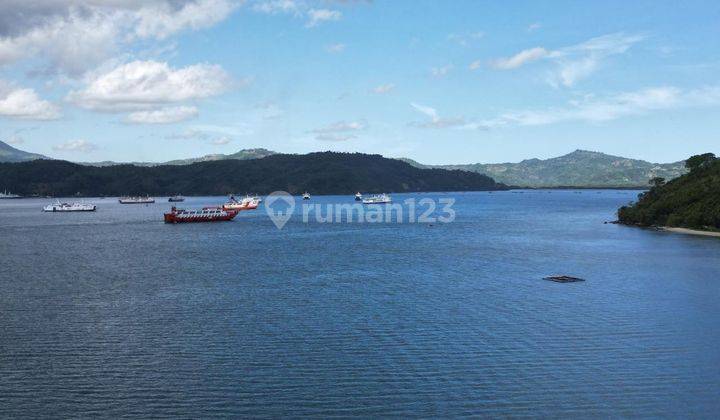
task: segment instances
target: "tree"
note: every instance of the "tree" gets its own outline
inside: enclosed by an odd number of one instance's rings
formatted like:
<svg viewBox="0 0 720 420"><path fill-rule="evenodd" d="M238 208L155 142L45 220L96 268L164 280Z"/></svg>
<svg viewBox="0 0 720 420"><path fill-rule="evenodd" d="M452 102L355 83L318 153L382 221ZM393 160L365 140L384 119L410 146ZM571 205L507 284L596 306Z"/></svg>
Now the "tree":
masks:
<svg viewBox="0 0 720 420"><path fill-rule="evenodd" d="M660 187L664 185L665 185L666 180L662 177L653 177L649 182L649 184L653 187Z"/></svg>
<svg viewBox="0 0 720 420"><path fill-rule="evenodd" d="M711 163L716 160L716 156L712 153L704 153L706 154L694 155L687 159L685 165L691 172L696 170L696 169L705 167Z"/></svg>

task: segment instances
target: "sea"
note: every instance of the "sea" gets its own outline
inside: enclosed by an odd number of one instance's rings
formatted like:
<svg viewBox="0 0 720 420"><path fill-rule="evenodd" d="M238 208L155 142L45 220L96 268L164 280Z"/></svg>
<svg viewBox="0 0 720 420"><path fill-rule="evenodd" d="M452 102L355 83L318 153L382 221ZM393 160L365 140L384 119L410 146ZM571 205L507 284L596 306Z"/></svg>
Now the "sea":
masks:
<svg viewBox="0 0 720 420"><path fill-rule="evenodd" d="M42 213L50 199L0 200L0 417L13 418L414 417L613 417L718 418L720 406L720 239L671 233L612 224L617 208L637 198L638 190L517 190L496 192L393 194L394 203L407 207L416 200L452 202L453 221L330 221L303 216L304 206L352 205L354 191L345 196L314 196L307 202L295 197L293 214L280 230L262 205L225 223L163 224L163 213L171 207L165 197L150 205L120 205L116 199L85 199L98 207L94 213ZM189 197L181 207L192 208L221 204L227 197ZM572 275L586 281L558 284L542 279L550 275Z"/></svg>

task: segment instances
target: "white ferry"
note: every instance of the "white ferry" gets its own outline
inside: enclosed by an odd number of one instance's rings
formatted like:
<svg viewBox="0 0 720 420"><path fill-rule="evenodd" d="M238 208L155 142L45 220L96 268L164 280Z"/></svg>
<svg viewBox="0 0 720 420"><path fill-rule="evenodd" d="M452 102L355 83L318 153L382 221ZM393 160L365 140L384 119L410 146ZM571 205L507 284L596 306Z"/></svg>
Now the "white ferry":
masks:
<svg viewBox="0 0 720 420"><path fill-rule="evenodd" d="M310 194L307 192L306 192L302 195L302 199L305 200L309 200L310 198Z"/></svg>
<svg viewBox="0 0 720 420"><path fill-rule="evenodd" d="M359 192L358 191L355 195L355 201L362 201L363 197L361 193Z"/></svg>
<svg viewBox="0 0 720 420"><path fill-rule="evenodd" d="M71 204L67 203L61 203L60 201L56 201L56 203L45 206L43 209L44 212L81 212L96 211L96 206L92 204L84 203L78 203L76 202Z"/></svg>
<svg viewBox="0 0 720 420"><path fill-rule="evenodd" d="M384 193L379 195L374 195L370 197L362 199L362 203L365 204L384 204L391 203L392 201L391 197L387 194Z"/></svg>
<svg viewBox="0 0 720 420"><path fill-rule="evenodd" d="M4 192L0 192L0 199L8 199L21 198L21 196L12 193L5 190Z"/></svg>
<svg viewBox="0 0 720 420"><path fill-rule="evenodd" d="M139 196L128 196L126 197L120 197L118 201L119 201L120 204L148 204L153 203L155 202L154 198L152 198L148 196L143 197Z"/></svg>

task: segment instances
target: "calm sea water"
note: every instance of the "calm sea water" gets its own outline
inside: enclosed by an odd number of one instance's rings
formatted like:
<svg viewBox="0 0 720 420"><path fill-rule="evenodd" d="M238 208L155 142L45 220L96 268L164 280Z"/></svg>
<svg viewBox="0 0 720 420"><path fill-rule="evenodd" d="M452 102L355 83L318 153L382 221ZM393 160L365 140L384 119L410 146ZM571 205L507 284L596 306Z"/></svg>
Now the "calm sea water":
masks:
<svg viewBox="0 0 720 420"><path fill-rule="evenodd" d="M456 221L449 224L304 224L298 212L282 231L275 228L264 211L245 212L228 223L163 225L162 214L169 204L122 206L112 199L94 200L100 210L87 214L44 214L39 209L50 200L0 200L0 417L58 417L365 416L615 416L718 417L720 409L720 240L643 230L601 223L614 218L615 208L635 198L636 191L517 191L513 192L395 195L394 199L455 197ZM540 279L548 274L571 274L587 279L585 283L557 284ZM188 198L187 207L221 203L221 197ZM350 197L313 197L312 203L352 202Z"/></svg>

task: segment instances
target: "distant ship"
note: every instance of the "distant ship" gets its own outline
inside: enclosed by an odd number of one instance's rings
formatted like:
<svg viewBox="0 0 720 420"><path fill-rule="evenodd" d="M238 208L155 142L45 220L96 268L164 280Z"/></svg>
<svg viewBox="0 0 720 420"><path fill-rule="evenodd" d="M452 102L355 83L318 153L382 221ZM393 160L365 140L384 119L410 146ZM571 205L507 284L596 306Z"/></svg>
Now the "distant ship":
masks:
<svg viewBox="0 0 720 420"><path fill-rule="evenodd" d="M229 201L222 206L222 210L235 210L233 211L251 210L256 209L259 205L260 201L259 197L253 196L248 195L240 200L236 199L234 196L230 196Z"/></svg>
<svg viewBox="0 0 720 420"><path fill-rule="evenodd" d="M388 195L383 193L383 194L378 195L374 195L368 198L362 199L362 203L365 204L384 204L391 203L392 201L391 197Z"/></svg>
<svg viewBox="0 0 720 420"><path fill-rule="evenodd" d="M359 192L358 191L355 195L355 201L362 201L363 197L361 193Z"/></svg>
<svg viewBox="0 0 720 420"><path fill-rule="evenodd" d="M170 212L164 214L164 219L165 223L186 223L203 222L230 221L238 214L238 211L230 210L225 210L219 207L206 207L200 210L190 210L178 209L173 206Z"/></svg>
<svg viewBox="0 0 720 420"><path fill-rule="evenodd" d="M309 200L310 198L310 194L307 192L305 192L302 196L303 200Z"/></svg>
<svg viewBox="0 0 720 420"><path fill-rule="evenodd" d="M182 202L186 199L181 195L175 195L168 198L168 202Z"/></svg>
<svg viewBox="0 0 720 420"><path fill-rule="evenodd" d="M130 196L126 197L122 197L118 200L120 204L146 204L153 203L155 202L154 198L152 198L148 196L143 197L137 196Z"/></svg>
<svg viewBox="0 0 720 420"><path fill-rule="evenodd" d="M45 206L43 209L44 212L83 212L96 211L96 206L92 204L82 203L78 203L76 202L71 204L67 203L61 203L60 201L56 201L56 203Z"/></svg>
<svg viewBox="0 0 720 420"><path fill-rule="evenodd" d="M4 192L0 192L0 199L10 199L21 198L21 196L16 194L14 194L5 190Z"/></svg>

